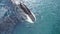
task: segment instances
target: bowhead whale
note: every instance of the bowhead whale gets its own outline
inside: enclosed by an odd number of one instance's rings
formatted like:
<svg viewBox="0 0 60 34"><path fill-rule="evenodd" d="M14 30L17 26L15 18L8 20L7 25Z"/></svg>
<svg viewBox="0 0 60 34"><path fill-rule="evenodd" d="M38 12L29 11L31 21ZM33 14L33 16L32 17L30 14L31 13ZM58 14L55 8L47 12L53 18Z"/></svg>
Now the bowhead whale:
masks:
<svg viewBox="0 0 60 34"><path fill-rule="evenodd" d="M0 34L12 34L13 31L16 25L16 24L20 23L24 21L31 23L35 23L34 22L36 19L34 14L28 9L26 5L18 1L14 0L9 0L10 4L11 2L11 7L7 10L9 11L5 13L5 15L1 18L0 19ZM5 5L7 6L9 4ZM8 1L7 0L7 2L8 2ZM8 6L8 7L9 7L10 6ZM10 10L11 10L11 11L10 12Z"/></svg>

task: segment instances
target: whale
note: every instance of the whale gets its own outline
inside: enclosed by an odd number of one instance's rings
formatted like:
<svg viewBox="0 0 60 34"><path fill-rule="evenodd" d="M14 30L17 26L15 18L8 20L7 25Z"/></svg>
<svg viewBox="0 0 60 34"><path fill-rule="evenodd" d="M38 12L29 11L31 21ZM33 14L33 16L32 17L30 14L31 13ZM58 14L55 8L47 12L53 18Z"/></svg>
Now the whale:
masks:
<svg viewBox="0 0 60 34"><path fill-rule="evenodd" d="M17 5L18 8L20 9L21 8L23 11L22 11L25 15L27 17L26 21L28 21L29 23L34 23L34 21L36 21L36 18L33 12L28 9L28 7L23 3L22 2L19 2L19 0L11 0L13 4ZM21 0L20 1L21 1Z"/></svg>
<svg viewBox="0 0 60 34"><path fill-rule="evenodd" d="M29 10L27 6L24 4L15 0L13 0L15 1L11 0L6 1L9 2L5 4L7 4L6 7L4 6L6 8L7 8L8 11L4 14L4 16L0 18L0 34L13 34L14 28L15 30L16 25L23 22L23 23L27 22L30 23L34 23L36 20L36 18L33 12Z"/></svg>

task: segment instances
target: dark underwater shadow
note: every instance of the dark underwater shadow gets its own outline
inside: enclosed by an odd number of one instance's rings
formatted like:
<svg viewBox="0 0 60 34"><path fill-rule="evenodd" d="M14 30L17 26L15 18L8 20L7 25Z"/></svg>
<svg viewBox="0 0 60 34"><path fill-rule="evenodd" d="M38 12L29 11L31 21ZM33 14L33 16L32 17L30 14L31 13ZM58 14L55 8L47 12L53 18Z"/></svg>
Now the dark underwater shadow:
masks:
<svg viewBox="0 0 60 34"><path fill-rule="evenodd" d="M0 5L1 6L7 9L7 10L4 15L4 16L0 18L0 34L13 34L13 32L16 26L17 25L22 23L21 20L18 20L23 18L16 17L21 15L15 15L18 14L14 9L13 4L8 0L3 0L1 3L5 5ZM4 2L3 3L3 1L4 1ZM7 1L7 2L6 3L6 1Z"/></svg>

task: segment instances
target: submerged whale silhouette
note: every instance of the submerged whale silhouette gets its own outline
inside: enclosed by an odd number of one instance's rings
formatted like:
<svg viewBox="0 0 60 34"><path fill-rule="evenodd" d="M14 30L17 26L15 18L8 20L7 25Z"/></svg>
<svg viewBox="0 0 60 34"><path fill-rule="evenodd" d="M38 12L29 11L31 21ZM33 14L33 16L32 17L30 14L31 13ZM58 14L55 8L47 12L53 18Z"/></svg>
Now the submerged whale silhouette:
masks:
<svg viewBox="0 0 60 34"><path fill-rule="evenodd" d="M12 1L10 0L9 2L11 2L12 4L11 4L11 7L8 9L8 12L5 13L5 15L2 18L0 18L0 34L4 34L5 33L5 34L12 34L12 32L14 30L14 28L16 26L16 24L23 22L23 21L27 21L27 22L33 23L36 20L35 15L27 8L27 6L22 3L17 4L16 2L15 4L13 3L14 1ZM9 6L8 6L9 7ZM11 10L11 11L10 11Z"/></svg>

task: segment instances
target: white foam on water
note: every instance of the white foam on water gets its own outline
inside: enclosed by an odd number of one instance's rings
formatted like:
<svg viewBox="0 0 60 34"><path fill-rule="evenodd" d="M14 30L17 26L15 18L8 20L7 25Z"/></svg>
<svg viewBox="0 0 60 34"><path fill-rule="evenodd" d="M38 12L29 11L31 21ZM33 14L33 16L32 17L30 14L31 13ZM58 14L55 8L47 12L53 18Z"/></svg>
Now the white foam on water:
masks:
<svg viewBox="0 0 60 34"><path fill-rule="evenodd" d="M13 4L19 5L20 4L20 0L11 0Z"/></svg>

